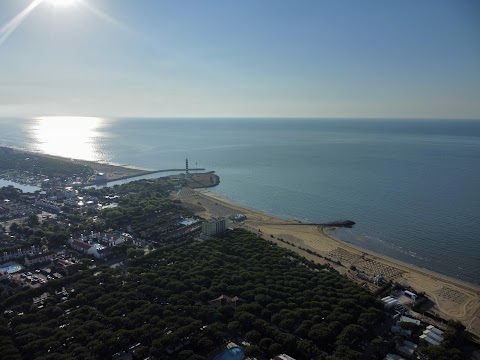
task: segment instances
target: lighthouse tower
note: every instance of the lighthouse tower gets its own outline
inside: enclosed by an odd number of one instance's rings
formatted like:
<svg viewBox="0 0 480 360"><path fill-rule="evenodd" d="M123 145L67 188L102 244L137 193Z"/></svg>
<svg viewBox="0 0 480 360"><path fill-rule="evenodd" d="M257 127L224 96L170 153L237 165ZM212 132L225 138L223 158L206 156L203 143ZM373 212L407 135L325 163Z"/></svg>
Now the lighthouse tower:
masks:
<svg viewBox="0 0 480 360"><path fill-rule="evenodd" d="M185 175L186 179L190 179L192 175L189 173L188 158L186 158L186 173Z"/></svg>

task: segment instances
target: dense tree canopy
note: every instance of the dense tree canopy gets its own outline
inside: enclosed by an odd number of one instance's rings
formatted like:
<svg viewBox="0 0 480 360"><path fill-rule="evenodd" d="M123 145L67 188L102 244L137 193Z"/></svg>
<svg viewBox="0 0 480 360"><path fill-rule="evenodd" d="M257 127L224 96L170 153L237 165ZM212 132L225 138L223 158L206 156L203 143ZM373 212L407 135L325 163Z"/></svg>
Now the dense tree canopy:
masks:
<svg viewBox="0 0 480 360"><path fill-rule="evenodd" d="M0 156L0 172L14 170L28 172L35 174L40 173L49 177L63 177L75 175L90 175L94 173L92 169L84 165L66 159L44 156L37 156L33 154L20 151L16 151L11 149L2 148L1 150L8 153L8 156Z"/></svg>
<svg viewBox="0 0 480 360"><path fill-rule="evenodd" d="M71 294L66 302L52 296L42 308L32 305L32 298L44 292L47 288L33 289L19 293L1 304L1 311L13 310L2 322L10 321L10 332L4 331L0 351L8 351L14 359L18 351L24 359L102 359L140 342L142 352L153 356L177 358L196 359L207 354L222 342L223 337L239 336L247 339L253 346L247 351L272 356L284 351L298 358L319 358L327 352L334 360L337 352L348 358L358 354L355 350L357 343L367 336L367 330L382 318L382 313L376 306L373 297L360 287L340 276L244 231L236 230L221 237L185 245L165 245L147 255L130 260L127 269L99 268L83 272L70 279L61 279L62 283L47 283L50 288L66 284ZM216 308L207 302L223 294L239 297L245 301Z"/></svg>

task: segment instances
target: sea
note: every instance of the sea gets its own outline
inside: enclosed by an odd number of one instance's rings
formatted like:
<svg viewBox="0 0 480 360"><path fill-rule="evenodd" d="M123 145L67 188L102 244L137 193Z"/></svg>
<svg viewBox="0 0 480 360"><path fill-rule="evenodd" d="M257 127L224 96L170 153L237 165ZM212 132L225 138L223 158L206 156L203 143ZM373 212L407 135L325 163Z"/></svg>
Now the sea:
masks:
<svg viewBox="0 0 480 360"><path fill-rule="evenodd" d="M87 118L57 118L29 119L8 118L0 119L0 145L74 158L101 161L150 169L183 168L188 157L190 168L199 167L214 171L220 176L220 186L210 189L243 206L285 218L318 223L346 219L356 221L353 229L340 229L333 234L343 240L372 251L427 269L480 285L480 121L455 119L447 120L424 119L273 119L199 118L195 119Z"/></svg>

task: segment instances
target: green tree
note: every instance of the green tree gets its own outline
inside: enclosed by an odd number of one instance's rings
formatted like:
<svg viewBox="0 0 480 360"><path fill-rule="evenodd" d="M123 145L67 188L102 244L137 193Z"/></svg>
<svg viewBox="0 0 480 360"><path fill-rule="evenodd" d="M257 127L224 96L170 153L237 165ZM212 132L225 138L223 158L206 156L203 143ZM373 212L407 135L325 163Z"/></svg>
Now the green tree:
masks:
<svg viewBox="0 0 480 360"><path fill-rule="evenodd" d="M256 356L260 354L261 354L261 352L258 346L254 345L250 345L245 348L245 354L247 357Z"/></svg>
<svg viewBox="0 0 480 360"><path fill-rule="evenodd" d="M33 227L39 225L39 219L37 215L35 214L30 214L27 219L27 224L31 227Z"/></svg>

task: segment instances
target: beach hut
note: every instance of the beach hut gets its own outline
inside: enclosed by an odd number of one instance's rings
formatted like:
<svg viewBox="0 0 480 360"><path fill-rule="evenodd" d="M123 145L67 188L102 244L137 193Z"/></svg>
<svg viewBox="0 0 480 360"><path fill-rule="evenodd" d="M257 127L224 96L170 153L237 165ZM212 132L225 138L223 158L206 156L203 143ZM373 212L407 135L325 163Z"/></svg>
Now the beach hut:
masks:
<svg viewBox="0 0 480 360"><path fill-rule="evenodd" d="M404 295L408 297L414 301L416 301L417 297L418 297L417 294L414 293L406 290L405 292L404 290Z"/></svg>
<svg viewBox="0 0 480 360"><path fill-rule="evenodd" d="M439 345L440 343L440 342L436 340L425 334L423 334L418 338L422 341L424 341L432 345Z"/></svg>
<svg viewBox="0 0 480 360"><path fill-rule="evenodd" d="M428 325L426 328L426 330L430 331L432 333L442 337L443 339L443 331L439 330L439 329L432 325Z"/></svg>
<svg viewBox="0 0 480 360"><path fill-rule="evenodd" d="M420 325L420 321L406 316L402 316L400 319L400 322L405 322L412 323L418 326Z"/></svg>

